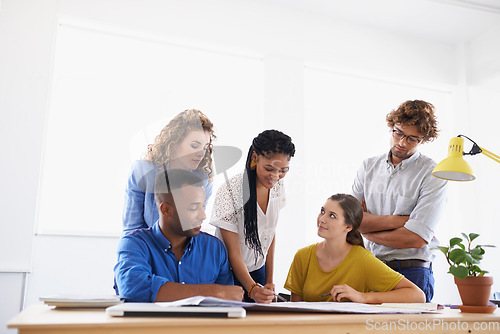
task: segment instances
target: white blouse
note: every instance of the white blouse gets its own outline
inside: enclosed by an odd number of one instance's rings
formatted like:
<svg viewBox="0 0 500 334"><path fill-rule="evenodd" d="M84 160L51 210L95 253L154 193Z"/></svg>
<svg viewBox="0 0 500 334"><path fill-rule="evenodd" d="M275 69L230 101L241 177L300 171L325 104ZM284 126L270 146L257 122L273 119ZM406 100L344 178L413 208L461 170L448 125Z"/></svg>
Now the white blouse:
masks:
<svg viewBox="0 0 500 334"><path fill-rule="evenodd" d="M284 185L282 179L278 181L270 191L267 210L265 215L259 205L257 205L257 215L258 233L264 256L258 255L257 261L255 261L255 251L245 244L243 196L243 172L233 177L218 189L215 199L214 206L210 223L216 227L216 236L223 241L220 230L221 228L238 234L243 259L249 272L253 271L260 268L264 265L269 248L273 240L278 219L280 209L284 207L286 203L286 199Z"/></svg>

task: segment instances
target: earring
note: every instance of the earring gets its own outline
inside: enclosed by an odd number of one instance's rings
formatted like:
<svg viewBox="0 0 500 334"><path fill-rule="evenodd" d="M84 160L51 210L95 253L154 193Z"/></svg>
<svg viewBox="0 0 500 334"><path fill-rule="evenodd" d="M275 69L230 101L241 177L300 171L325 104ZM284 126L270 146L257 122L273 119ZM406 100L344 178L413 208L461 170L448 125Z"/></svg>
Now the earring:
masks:
<svg viewBox="0 0 500 334"><path fill-rule="evenodd" d="M256 164L255 160L251 160L250 165L250 169L255 169L256 165Z"/></svg>

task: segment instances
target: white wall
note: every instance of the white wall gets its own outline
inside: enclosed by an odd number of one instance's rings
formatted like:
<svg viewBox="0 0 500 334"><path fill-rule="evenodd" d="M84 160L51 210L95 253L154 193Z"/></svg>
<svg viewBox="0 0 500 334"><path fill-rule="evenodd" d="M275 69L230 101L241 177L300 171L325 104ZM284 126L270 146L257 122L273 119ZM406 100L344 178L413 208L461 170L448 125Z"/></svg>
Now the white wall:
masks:
<svg viewBox="0 0 500 334"><path fill-rule="evenodd" d="M86 294L99 296L114 295L115 292L113 288L114 280L113 268L116 262L116 251L119 239L118 237L96 237L74 236L40 235L34 241L33 267L30 275L26 301L26 305L38 304L40 296L71 295L77 295Z"/></svg>
<svg viewBox="0 0 500 334"><path fill-rule="evenodd" d="M35 219L38 182L42 145L44 119L47 108L52 58L52 45L56 24L56 1L2 1L0 11L0 172L2 176L0 183L0 258L0 292L2 299L0 306L0 332L6 332L5 322L20 310L22 304L23 274L31 269L33 229Z"/></svg>
<svg viewBox="0 0 500 334"><path fill-rule="evenodd" d="M0 171L3 176L0 196L2 233L0 235L0 269L5 268L28 269L31 264L31 243L37 196L38 180L42 148L43 126L47 108L52 59L52 41L54 36L56 11L55 1L47 1L43 3L36 1L3 1L0 16L0 142L2 160ZM9 226L15 226L12 230Z"/></svg>
<svg viewBox="0 0 500 334"><path fill-rule="evenodd" d="M0 205L0 282L19 291L22 286L22 274L1 273L5 271L31 271L28 288L29 302L36 302L38 295L61 292L49 277L53 275L72 283L80 292L105 291L109 286L109 272L93 276L96 280L93 288L84 285L85 279L78 271L83 269L104 271L112 262L115 239L78 239L82 248L85 241L103 251L88 252L88 261L103 264L95 267L89 264L71 267L69 271L56 267L50 258L33 256L33 246L36 254L57 254L57 262L68 261L83 254L64 251L69 245L63 238L49 244L44 236L33 237L40 170L52 67L53 45L58 17L68 17L104 27L153 34L172 42L216 49L230 53L255 55L265 60L266 68L264 114L256 116L249 125L259 129L278 124L292 135L297 145L297 157L291 162L297 166L286 179L291 185L289 200L278 229L276 284L282 286L291 257L298 246L307 242L304 236L309 232L306 220L310 213L298 210L304 202L305 194L295 190L306 184L307 135L302 123L314 111L320 120L325 110L304 111L304 77L303 66L324 68L351 76L359 76L451 92L451 112L473 119L471 123L458 117L450 121L449 126L460 133L465 127L468 135L493 152L500 152L495 127L498 116L498 71L482 71L481 64L488 63L489 69L498 69L500 56L482 60L485 45L499 51L500 44L493 29L478 38L476 42L461 47L414 38L354 25L245 0L179 1L59 0L2 0L0 12L0 150L2 156ZM450 212L451 219L444 219L440 226L445 241L450 230L447 225L473 229L485 236L483 242L494 242L494 216L489 213L494 206L497 194L488 190L497 179L485 181L486 176L498 176L498 166L485 157L469 158L480 176L474 184L451 187L456 195L449 200L450 207L464 211L462 194L470 190L467 213ZM436 262L436 288L440 301L455 301L457 297L443 265ZM21 296L16 296L2 304L1 314L14 314L19 307ZM488 73L487 80L479 80L483 86L471 88L472 78L483 78ZM493 266L494 250L489 261L490 271L498 277L498 269ZM359 157L368 156L363 151ZM47 272L48 267L57 272ZM0 332L5 330L0 323Z"/></svg>

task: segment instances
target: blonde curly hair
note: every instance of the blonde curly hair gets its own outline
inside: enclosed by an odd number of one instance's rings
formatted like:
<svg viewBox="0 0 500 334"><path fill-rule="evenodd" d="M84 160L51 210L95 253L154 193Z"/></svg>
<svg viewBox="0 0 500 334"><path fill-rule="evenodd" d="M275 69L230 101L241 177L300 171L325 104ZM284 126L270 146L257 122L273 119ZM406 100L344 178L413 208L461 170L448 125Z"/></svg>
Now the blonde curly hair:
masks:
<svg viewBox="0 0 500 334"><path fill-rule="evenodd" d="M213 128L213 124L205 114L198 110L194 109L188 109L178 114L162 129L160 133L155 139L153 144L148 145L147 151L144 156L144 160L153 163L159 169L163 169L170 164L175 147L186 137L188 133L194 130L198 130L202 129L209 134L210 139L208 145L205 155L197 167L196 171L203 171L209 178L210 183L213 177L212 162L213 142L216 137Z"/></svg>

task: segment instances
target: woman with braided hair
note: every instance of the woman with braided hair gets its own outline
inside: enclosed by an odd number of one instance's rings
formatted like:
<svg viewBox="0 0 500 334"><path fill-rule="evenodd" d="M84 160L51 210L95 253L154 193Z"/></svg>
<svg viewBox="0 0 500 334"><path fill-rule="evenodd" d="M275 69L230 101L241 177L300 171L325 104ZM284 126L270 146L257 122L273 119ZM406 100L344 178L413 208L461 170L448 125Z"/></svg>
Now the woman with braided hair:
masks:
<svg viewBox="0 0 500 334"><path fill-rule="evenodd" d="M233 177L219 189L216 196L212 215L211 224L217 227L216 234L225 244L234 276L235 284L242 286L246 292L245 301L253 301L263 303L269 303L275 299L275 286L273 282L274 247L274 237L280 209L284 207L286 200L283 179L289 170L289 163L295 152L295 147L288 135L276 130L266 130L253 139L248 153L244 172Z"/></svg>

